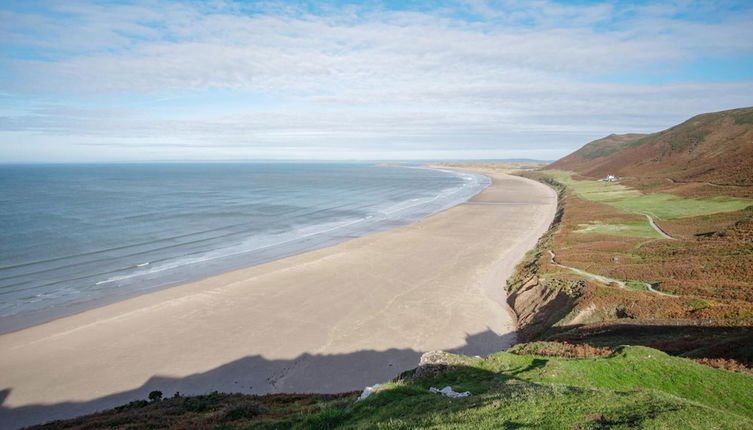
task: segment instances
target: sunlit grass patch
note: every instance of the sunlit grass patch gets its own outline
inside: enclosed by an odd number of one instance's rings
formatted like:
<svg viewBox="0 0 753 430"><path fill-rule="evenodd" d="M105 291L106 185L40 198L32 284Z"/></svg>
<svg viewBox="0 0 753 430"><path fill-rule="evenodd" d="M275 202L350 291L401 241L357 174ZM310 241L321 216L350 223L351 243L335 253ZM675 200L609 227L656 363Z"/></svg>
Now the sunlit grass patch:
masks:
<svg viewBox="0 0 753 430"><path fill-rule="evenodd" d="M648 289L646 285L646 283L638 281L629 281L625 283L625 288L627 288L633 290L644 291L648 291Z"/></svg>
<svg viewBox="0 0 753 430"><path fill-rule="evenodd" d="M753 398L749 394L753 388L753 376L722 371L693 363L681 358L673 357L654 349L638 346L623 347L613 356L606 358L580 359L548 359L545 366L534 369L530 364L536 359L532 356L512 357L506 353L497 353L491 357L500 368L509 367L522 367L524 371L515 374L519 378L542 383L556 383L580 386L588 386L615 390L646 389L653 389L749 417L753 417Z"/></svg>
<svg viewBox="0 0 753 430"><path fill-rule="evenodd" d="M527 345L512 348L514 352L495 353L486 359L452 355L448 358L452 367L449 371L418 380L407 379L403 384L388 384L385 389L353 407L343 428L437 429L444 428L470 429L525 428L557 429L564 428L657 428L676 429L735 428L751 424L751 400L746 394L753 380L750 376L712 369L687 360L668 356L660 351L641 347L621 347L613 353L584 354L600 358L566 358L543 351L558 349L553 345ZM449 399L428 392L430 387L452 386L456 391L469 390L473 396L462 399Z"/></svg>
<svg viewBox="0 0 753 430"><path fill-rule="evenodd" d="M592 221L591 223L585 224L579 224L579 229L574 231L577 233L598 234L635 237L644 238L661 238L662 236L645 221L641 222L607 223L603 223L598 221Z"/></svg>
<svg viewBox="0 0 753 430"><path fill-rule="evenodd" d="M740 210L753 205L753 200L720 196L705 198L684 198L673 194L661 193L642 194L640 191L627 187L616 182L608 182L597 180L576 180L572 178L574 172L558 170L544 170L543 173L566 185L572 192L583 199L603 203L628 213L647 214L659 219L669 219L705 215L723 212L730 212Z"/></svg>
<svg viewBox="0 0 753 430"><path fill-rule="evenodd" d="M548 175L566 186L573 192L580 197L591 201L606 202L641 196L639 191L629 188L616 182L608 182L597 180L576 180L572 178L574 172L558 170L545 170L541 172Z"/></svg>
<svg viewBox="0 0 753 430"><path fill-rule="evenodd" d="M684 198L671 194L656 193L633 197L618 201L605 203L628 212L648 214L656 218L667 219L678 218L741 210L753 204L753 200L745 199L736 199L725 197L718 197L695 199Z"/></svg>

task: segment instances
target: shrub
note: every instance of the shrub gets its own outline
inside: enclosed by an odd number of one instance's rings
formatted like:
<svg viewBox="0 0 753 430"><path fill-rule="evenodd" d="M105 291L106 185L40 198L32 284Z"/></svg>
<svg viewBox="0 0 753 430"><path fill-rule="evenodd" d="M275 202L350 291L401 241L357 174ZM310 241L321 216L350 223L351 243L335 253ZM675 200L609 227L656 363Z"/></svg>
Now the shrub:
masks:
<svg viewBox="0 0 753 430"><path fill-rule="evenodd" d="M689 306L690 311L696 311L708 308L710 305L707 301L699 298L698 298L690 300L687 304L688 308Z"/></svg>
<svg viewBox="0 0 753 430"><path fill-rule="evenodd" d="M228 421L235 421L235 420L252 418L267 412L266 408L258 403L249 401L234 404L229 406L223 413L223 420Z"/></svg>
<svg viewBox="0 0 753 430"><path fill-rule="evenodd" d="M137 401L132 401L127 404L115 407L114 409L117 411L123 411L127 410L143 408L149 404L146 400L135 400Z"/></svg>
<svg viewBox="0 0 753 430"><path fill-rule="evenodd" d="M210 406L209 402L206 401L201 398L195 397L189 397L184 400L182 405L185 410L191 412L202 412L208 410Z"/></svg>
<svg viewBox="0 0 753 430"><path fill-rule="evenodd" d="M343 410L335 408L325 408L307 417L304 422L305 427L311 429L331 429L344 422L348 418L348 413Z"/></svg>
<svg viewBox="0 0 753 430"><path fill-rule="evenodd" d="M158 390L154 390L149 393L148 397L150 401L155 402L162 400L163 394L162 392Z"/></svg>

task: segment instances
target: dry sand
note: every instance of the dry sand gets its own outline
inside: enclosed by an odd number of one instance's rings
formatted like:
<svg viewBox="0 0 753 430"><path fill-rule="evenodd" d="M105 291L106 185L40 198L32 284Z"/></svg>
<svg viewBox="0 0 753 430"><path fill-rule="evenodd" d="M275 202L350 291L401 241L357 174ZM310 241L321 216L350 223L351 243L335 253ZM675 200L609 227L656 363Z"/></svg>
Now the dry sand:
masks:
<svg viewBox="0 0 753 430"><path fill-rule="evenodd" d="M0 426L8 428L86 413L146 397L147 392L157 389L167 394L218 391L262 393L273 392L333 392L355 390L390 379L402 371L416 366L421 352L438 349L481 355L503 349L515 342L515 317L505 303L504 280L553 220L557 195L544 185L518 177L490 173L492 185L467 202L405 227L352 240L335 246L144 295L26 329L0 336Z"/></svg>

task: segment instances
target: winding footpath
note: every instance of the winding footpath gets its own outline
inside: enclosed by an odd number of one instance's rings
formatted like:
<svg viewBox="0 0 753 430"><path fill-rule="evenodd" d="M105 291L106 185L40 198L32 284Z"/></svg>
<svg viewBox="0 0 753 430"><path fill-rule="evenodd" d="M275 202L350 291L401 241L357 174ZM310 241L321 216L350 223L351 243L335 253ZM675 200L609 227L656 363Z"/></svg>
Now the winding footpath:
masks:
<svg viewBox="0 0 753 430"><path fill-rule="evenodd" d="M629 289L625 282L615 279L585 271L571 266L564 265L557 263L555 254L552 250L548 250L551 258L551 263L558 267L567 269L579 275L596 281L606 285L613 283L622 288ZM671 297L679 297L679 296L654 289L651 283L641 282L648 291L656 294Z"/></svg>
<svg viewBox="0 0 753 430"><path fill-rule="evenodd" d="M677 239L673 237L668 234L655 223L653 218L649 215L644 213L640 213L646 217L648 221L652 228L660 234L663 238L672 240L676 240Z"/></svg>

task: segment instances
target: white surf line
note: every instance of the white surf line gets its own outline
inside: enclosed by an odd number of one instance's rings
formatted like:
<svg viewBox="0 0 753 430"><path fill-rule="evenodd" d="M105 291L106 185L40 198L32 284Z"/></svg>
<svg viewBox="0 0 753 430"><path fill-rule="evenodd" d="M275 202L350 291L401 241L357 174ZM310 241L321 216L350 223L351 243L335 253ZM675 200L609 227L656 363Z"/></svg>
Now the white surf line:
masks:
<svg viewBox="0 0 753 430"><path fill-rule="evenodd" d="M628 289L625 282L604 276L592 273L573 267L560 264L556 262L555 254L552 250L548 250L551 257L551 263L559 267L567 269L587 278L592 279L607 285L611 283L615 283L622 288ZM679 297L678 295L662 292L655 289L653 287L650 283L639 281L646 287L648 291L661 295L672 297Z"/></svg>
<svg viewBox="0 0 753 430"><path fill-rule="evenodd" d="M673 240L677 240L677 239L669 235L658 226L650 215L643 213L640 214L644 215L647 219L652 228L660 234L663 238Z"/></svg>

